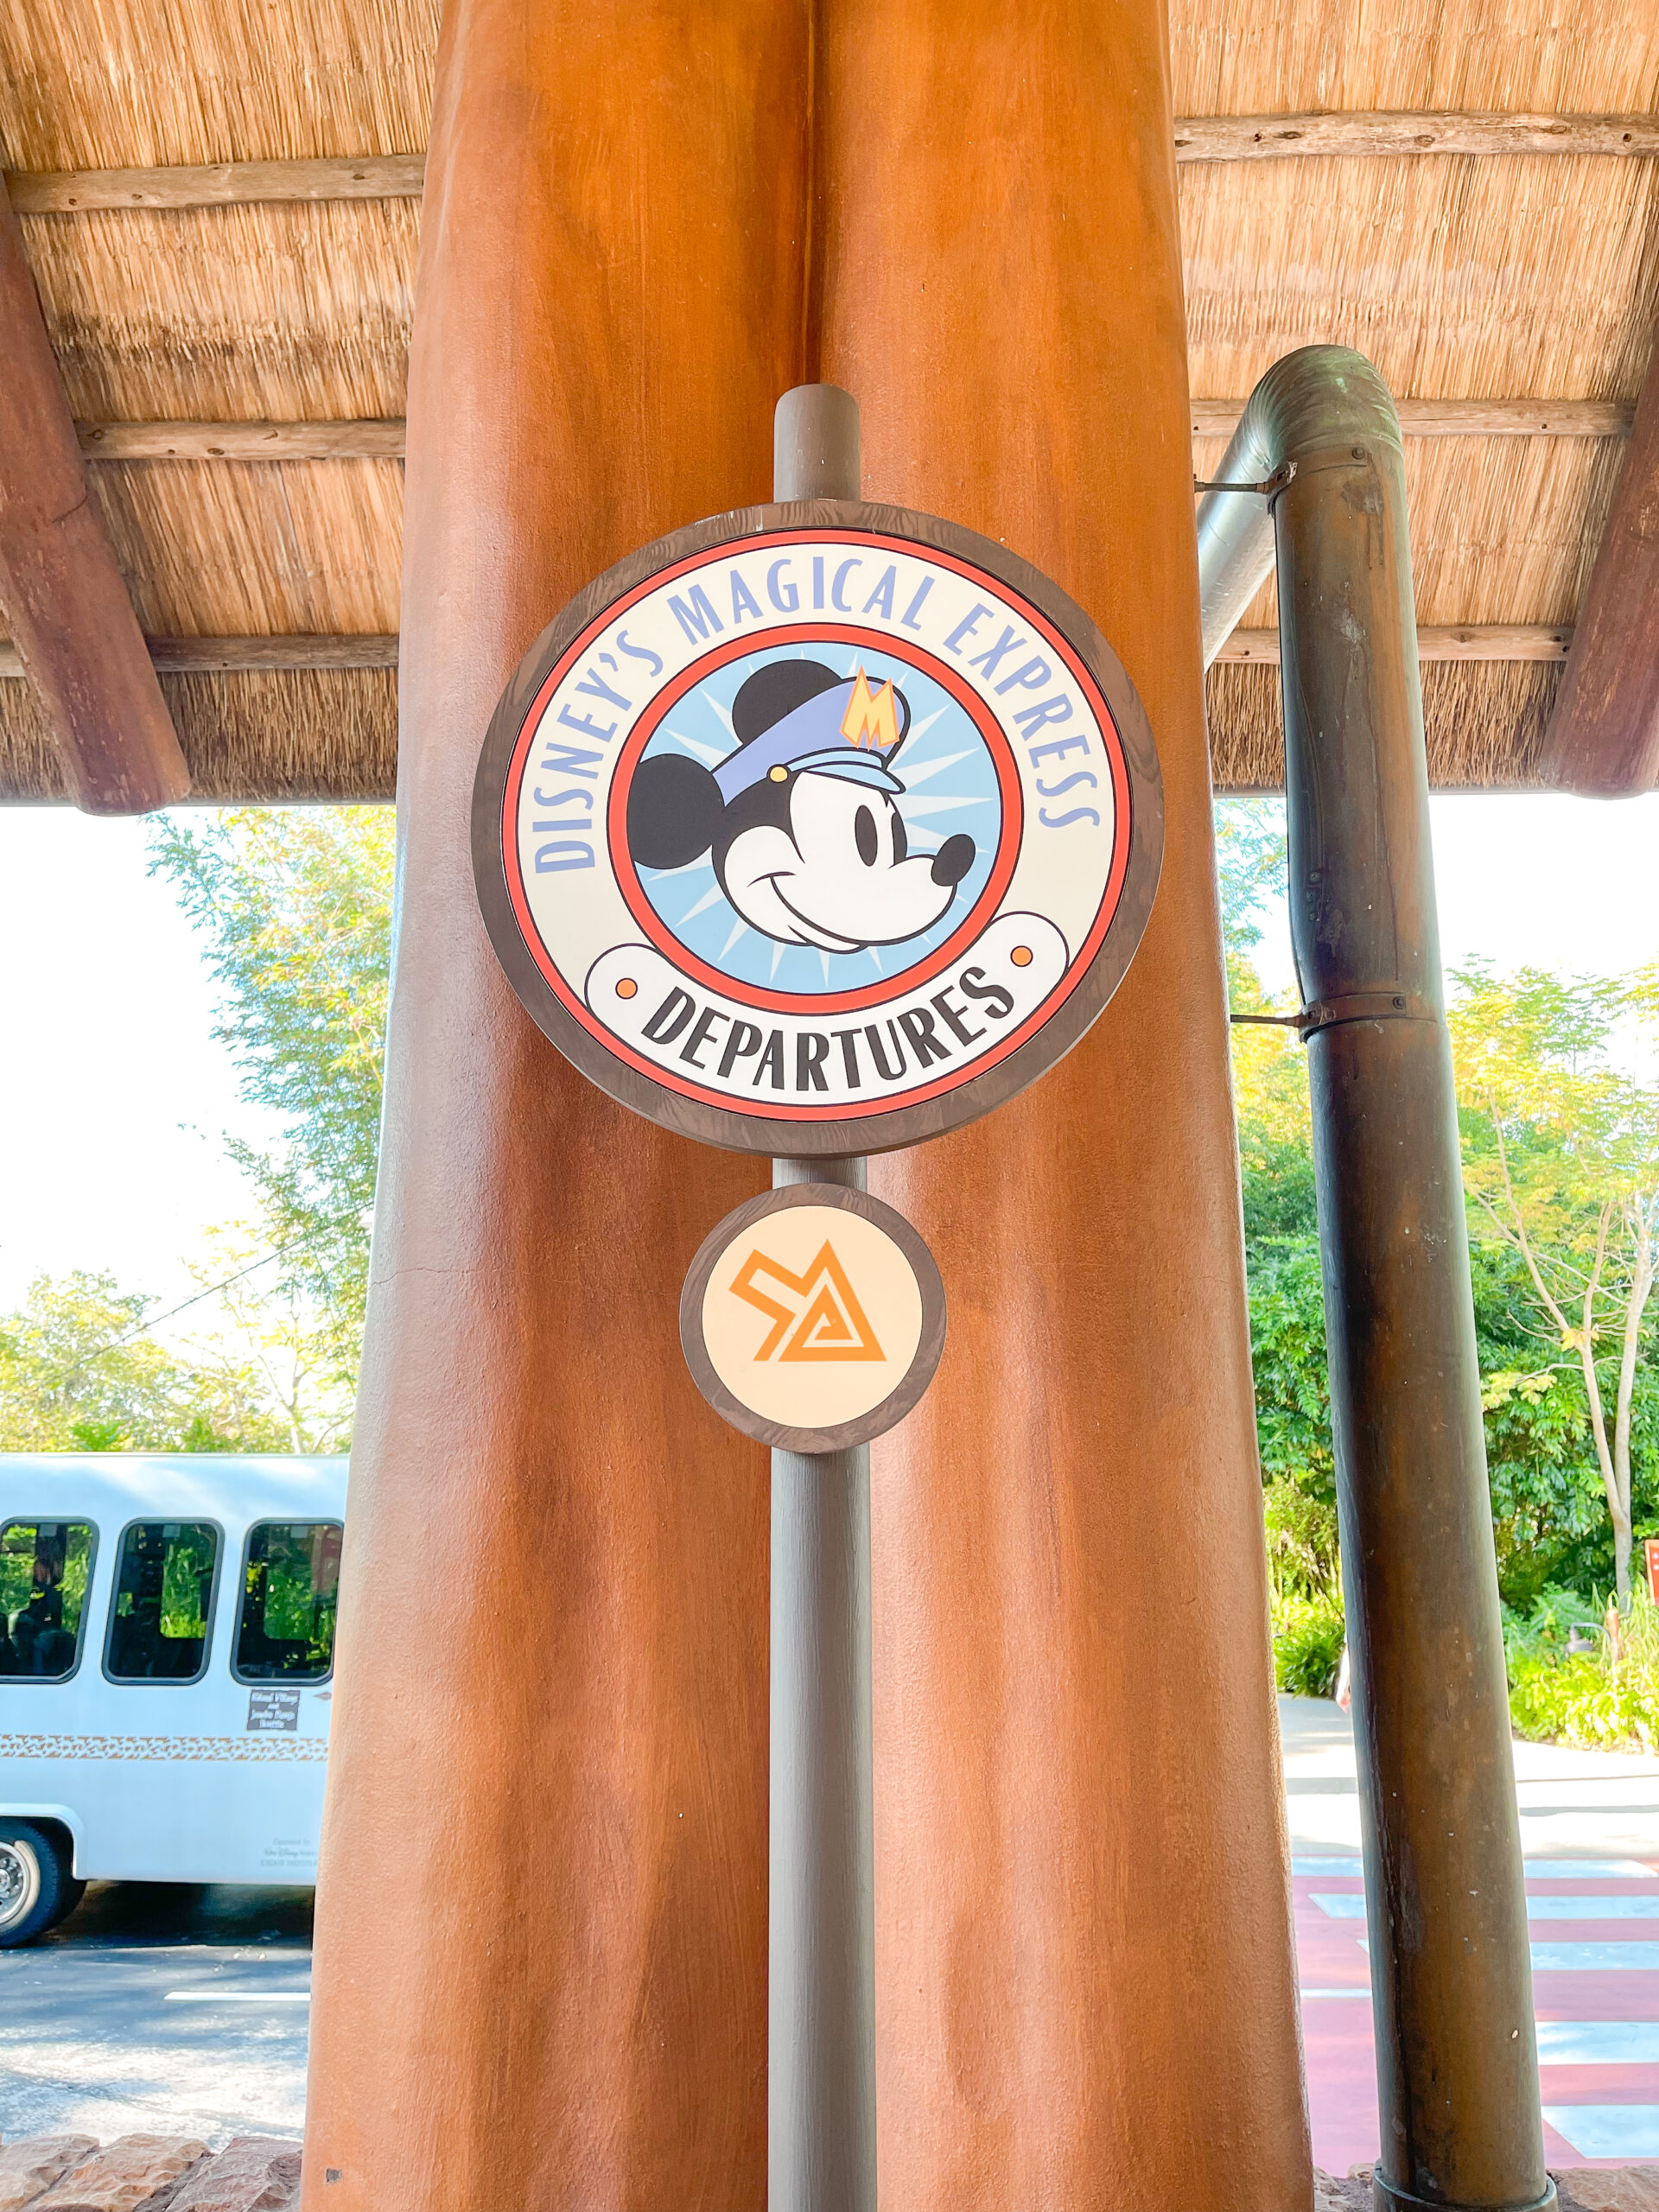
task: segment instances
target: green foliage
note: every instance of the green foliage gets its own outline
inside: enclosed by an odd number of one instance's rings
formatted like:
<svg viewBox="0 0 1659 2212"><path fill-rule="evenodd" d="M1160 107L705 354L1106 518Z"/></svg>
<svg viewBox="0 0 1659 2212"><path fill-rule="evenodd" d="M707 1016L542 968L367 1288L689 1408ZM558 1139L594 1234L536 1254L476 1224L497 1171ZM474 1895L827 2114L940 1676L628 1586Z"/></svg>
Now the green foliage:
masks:
<svg viewBox="0 0 1659 2212"><path fill-rule="evenodd" d="M1334 1493L1325 1495L1282 1473L1268 1479L1264 1489L1264 1517L1270 1570L1275 1602L1281 1598L1340 1599L1339 1560Z"/></svg>
<svg viewBox="0 0 1659 2212"><path fill-rule="evenodd" d="M249 1368L222 1361L210 1368L181 1362L143 1330L151 1300L120 1291L111 1275L77 1271L60 1279L37 1278L22 1310L0 1319L0 1448L13 1451L67 1452L215 1450L272 1451L287 1448L287 1437L265 1408L260 1380Z"/></svg>
<svg viewBox="0 0 1659 2212"><path fill-rule="evenodd" d="M1273 1608L1273 1643L1275 1680L1281 1692L1304 1696L1328 1696L1334 1689L1345 1637L1344 1614L1339 1599L1326 1596L1313 1598L1275 1598Z"/></svg>
<svg viewBox="0 0 1659 2212"><path fill-rule="evenodd" d="M1577 1365L1580 1403L1611 1532L1614 1580L1622 1603L1628 1601L1630 1543L1653 1465L1648 1301L1659 1263L1659 1091L1629 1078L1613 1052L1620 1025L1648 1017L1645 979L1563 979L1527 968L1502 979L1481 963L1459 972L1452 1016L1471 1241L1505 1281L1501 1313L1493 1324L1516 1352L1494 1363L1499 1371L1536 1380L1531 1410L1542 1408L1544 1369Z"/></svg>
<svg viewBox="0 0 1659 2212"><path fill-rule="evenodd" d="M209 1232L209 1250L191 1269L215 1304L194 1309L191 1329L209 1319L209 1333L168 1349L155 1333L156 1301L124 1291L105 1274L38 1279L20 1311L0 1319L0 1450L329 1451L346 1442L363 1322L380 1105L392 888L392 818L386 809L244 810L204 817L157 817L152 827L152 868L169 878L187 913L208 940L208 960L225 993L217 1033L238 1061L244 1097L284 1117L285 1139L270 1152L232 1141L228 1148L250 1178L258 1223Z"/></svg>
<svg viewBox="0 0 1659 2212"><path fill-rule="evenodd" d="M363 1320L382 1087L393 876L393 822L389 810L373 808L239 810L197 823L179 816L158 817L151 864L175 884L183 908L208 939L210 963L227 995L218 1033L239 1063L243 1096L286 1117L286 1143L272 1153L231 1146L259 1194L270 1245L283 1252L287 1287L306 1297L329 1325L335 1379L353 1382Z"/></svg>
<svg viewBox="0 0 1659 2212"><path fill-rule="evenodd" d="M1636 1306L1635 1363L1624 1387L1625 1452L1635 1537L1659 1532L1659 1378L1653 1356L1655 1319L1643 1316L1643 1271L1659 1231L1659 1096L1620 1073L1614 1047L1632 1022L1659 1020L1659 966L1633 978L1572 981L1528 970L1505 979L1477 964L1456 976L1452 1007L1471 1240L1471 1270L1500 1589L1513 1620L1548 1622L1615 1580L1614 1537L1592 1414L1591 1378L1605 1413L1610 1467L1621 1451L1615 1421L1628 1313ZM1332 1444L1305 1052L1285 1028L1236 1025L1232 1039L1260 1447L1281 1688L1317 1681L1340 1647ZM1280 805L1234 800L1217 807L1217 857L1230 1001L1235 1012L1285 1012L1264 994L1250 962L1266 908L1284 894L1285 857ZM1529 1657L1518 1704L1540 1727L1570 1712L1573 1727L1640 1734L1630 1681L1598 1690L1599 1719L1589 1714L1580 1679L1592 1662L1540 1648ZM1593 1331L1586 1361L1581 1329L1587 1289ZM1595 1274L1597 1237L1605 1233L1605 1262Z"/></svg>
<svg viewBox="0 0 1659 2212"><path fill-rule="evenodd" d="M1659 1613L1638 1583L1626 1616L1609 1623L1595 1598L1555 1588L1545 1592L1525 1615L1505 1614L1505 1647L1512 1719L1520 1734L1604 1748L1639 1747L1651 1754L1659 1740ZM1593 1650L1572 1652L1567 1642L1573 1631L1595 1637Z"/></svg>
<svg viewBox="0 0 1659 2212"><path fill-rule="evenodd" d="M1264 1478L1290 1482L1313 1498L1334 1506L1334 1455L1332 1437L1319 1255L1316 1243L1306 1237L1261 1239L1249 1251L1251 1345L1255 1379L1258 1433Z"/></svg>
<svg viewBox="0 0 1659 2212"><path fill-rule="evenodd" d="M1252 799L1224 799L1216 802L1214 812L1217 861L1224 945L1230 957L1243 958L1262 939L1261 911L1284 898L1287 870L1282 802Z"/></svg>

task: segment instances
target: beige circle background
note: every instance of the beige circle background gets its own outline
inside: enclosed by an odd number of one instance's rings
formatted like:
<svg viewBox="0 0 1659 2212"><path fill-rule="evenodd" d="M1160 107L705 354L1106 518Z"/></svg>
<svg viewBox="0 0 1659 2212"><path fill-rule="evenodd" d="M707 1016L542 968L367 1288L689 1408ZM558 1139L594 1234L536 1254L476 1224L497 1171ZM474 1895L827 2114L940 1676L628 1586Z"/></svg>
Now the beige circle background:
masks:
<svg viewBox="0 0 1659 2212"><path fill-rule="evenodd" d="M761 1419L793 1428L829 1430L860 1418L880 1404L903 1382L915 1357L924 1325L921 1289L909 1260L897 1243L873 1222L842 1208L806 1205L779 1211L741 1230L715 1259L702 1299L702 1332L710 1364L733 1397ZM732 1285L756 1250L798 1278L805 1275L827 1243L838 1261L881 1354L880 1357L791 1360L780 1357L797 1315L809 1308L817 1293L817 1280L801 1292L757 1269L753 1287L792 1316L771 1357L755 1357L775 1331L774 1319L735 1293Z"/></svg>

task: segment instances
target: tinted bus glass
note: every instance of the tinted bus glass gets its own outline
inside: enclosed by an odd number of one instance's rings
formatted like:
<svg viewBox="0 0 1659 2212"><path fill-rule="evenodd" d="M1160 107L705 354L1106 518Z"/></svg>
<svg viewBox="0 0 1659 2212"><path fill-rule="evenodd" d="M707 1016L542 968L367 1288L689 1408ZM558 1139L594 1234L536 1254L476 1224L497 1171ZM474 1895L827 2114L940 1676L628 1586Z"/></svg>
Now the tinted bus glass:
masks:
<svg viewBox="0 0 1659 2212"><path fill-rule="evenodd" d="M88 1523L60 1522L11 1522L0 1529L0 1675L60 1680L73 1673L79 1658L84 1607L92 1552L92 1530Z"/></svg>
<svg viewBox="0 0 1659 2212"><path fill-rule="evenodd" d="M248 1539L234 1673L244 1681L320 1681L332 1669L342 1525L337 1522L299 1523L266 1522L253 1525Z"/></svg>
<svg viewBox="0 0 1659 2212"><path fill-rule="evenodd" d="M134 1523L124 1533L111 1628L107 1673L115 1681L193 1680L201 1673L219 1548L219 1532L211 1524L155 1521Z"/></svg>

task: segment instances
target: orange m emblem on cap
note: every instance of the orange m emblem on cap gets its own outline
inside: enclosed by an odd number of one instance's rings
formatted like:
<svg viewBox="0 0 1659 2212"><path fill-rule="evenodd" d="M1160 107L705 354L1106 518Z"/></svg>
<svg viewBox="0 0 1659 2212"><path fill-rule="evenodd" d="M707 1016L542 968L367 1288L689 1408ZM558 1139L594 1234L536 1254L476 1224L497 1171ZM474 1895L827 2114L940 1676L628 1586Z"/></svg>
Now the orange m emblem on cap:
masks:
<svg viewBox="0 0 1659 2212"><path fill-rule="evenodd" d="M841 728L842 735L856 747L880 747L887 750L897 747L899 741L896 701L892 681L885 682L880 692L873 696L865 671L860 666Z"/></svg>
<svg viewBox="0 0 1659 2212"><path fill-rule="evenodd" d="M753 1356L757 1363L776 1357L781 1361L880 1361L886 1357L832 1246L827 1240L803 1274L797 1274L756 1248L750 1251L730 1285L731 1292L775 1324ZM795 1306L784 1305L756 1287L756 1276L766 1275L800 1301Z"/></svg>

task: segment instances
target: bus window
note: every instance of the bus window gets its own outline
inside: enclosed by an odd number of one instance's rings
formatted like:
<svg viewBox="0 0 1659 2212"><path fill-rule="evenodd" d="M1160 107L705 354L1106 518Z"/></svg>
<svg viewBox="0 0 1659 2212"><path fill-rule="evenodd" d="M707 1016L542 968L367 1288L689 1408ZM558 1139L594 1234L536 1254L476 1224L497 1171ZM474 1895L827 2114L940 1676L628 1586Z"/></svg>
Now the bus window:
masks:
<svg viewBox="0 0 1659 2212"><path fill-rule="evenodd" d="M296 1523L266 1522L253 1525L248 1536L234 1669L236 1678L247 1681L321 1681L332 1668L342 1527L339 1522Z"/></svg>
<svg viewBox="0 0 1659 2212"><path fill-rule="evenodd" d="M202 1674L219 1542L218 1529L210 1523L151 1521L132 1523L123 1535L105 1671L113 1681L194 1681Z"/></svg>
<svg viewBox="0 0 1659 2212"><path fill-rule="evenodd" d="M73 1674L79 1661L84 1608L93 1549L93 1531L88 1523L62 1522L10 1522L0 1529L0 1675L62 1681Z"/></svg>

